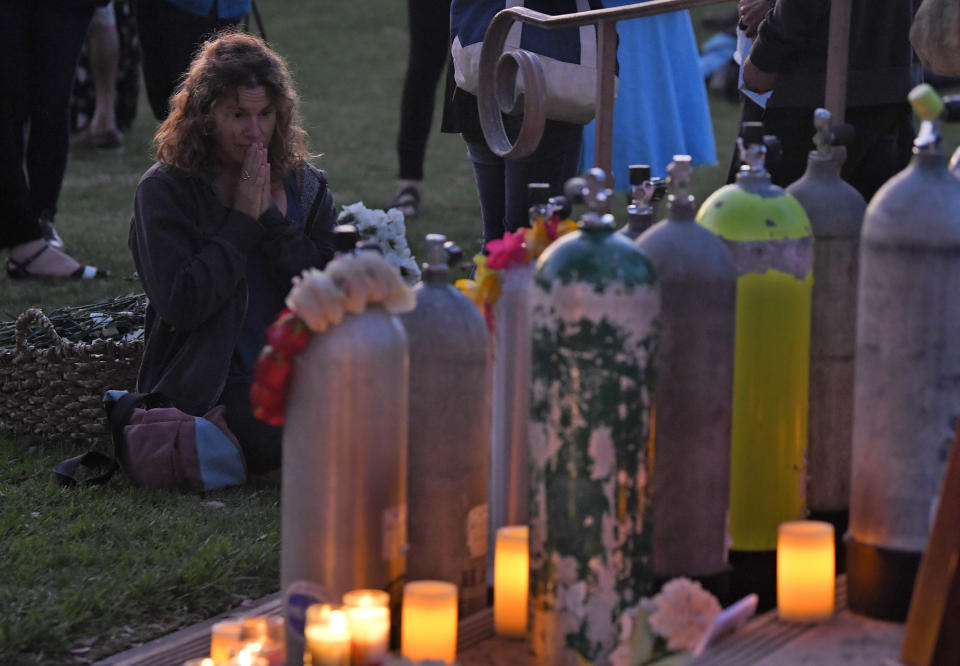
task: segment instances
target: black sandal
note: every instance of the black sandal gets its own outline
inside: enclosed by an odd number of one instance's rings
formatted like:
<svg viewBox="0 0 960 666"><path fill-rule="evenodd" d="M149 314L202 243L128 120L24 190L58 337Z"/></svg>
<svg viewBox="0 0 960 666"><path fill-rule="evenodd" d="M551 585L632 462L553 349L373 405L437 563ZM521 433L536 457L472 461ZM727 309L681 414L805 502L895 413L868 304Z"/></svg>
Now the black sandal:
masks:
<svg viewBox="0 0 960 666"><path fill-rule="evenodd" d="M399 190L390 205L390 208L396 208L400 210L405 217L415 217L422 212L422 205L419 191L416 186L411 185Z"/></svg>
<svg viewBox="0 0 960 666"><path fill-rule="evenodd" d="M24 262L19 262L9 257L6 266L6 270L8 277L15 280L31 278L52 279L88 279L109 277L109 271L86 265L79 266L73 273L61 276L37 274L31 273L28 268L40 255L52 246L45 244Z"/></svg>

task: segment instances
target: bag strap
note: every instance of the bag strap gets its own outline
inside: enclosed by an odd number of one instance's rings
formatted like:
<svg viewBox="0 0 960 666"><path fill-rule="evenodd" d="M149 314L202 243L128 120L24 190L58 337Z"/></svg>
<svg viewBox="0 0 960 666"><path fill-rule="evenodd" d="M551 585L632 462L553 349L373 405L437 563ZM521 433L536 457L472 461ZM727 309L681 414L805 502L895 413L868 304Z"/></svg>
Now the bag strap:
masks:
<svg viewBox="0 0 960 666"><path fill-rule="evenodd" d="M260 36L265 43L269 43L267 37L261 16L255 0L252 0L251 5L251 13L253 14L258 30ZM244 17L243 28L245 32L250 32L250 12Z"/></svg>
<svg viewBox="0 0 960 666"><path fill-rule="evenodd" d="M123 429L129 422L134 410L142 405L155 406L169 405L169 401L162 393L143 393L116 391L108 391L104 396L103 402L113 442L113 458L97 451L91 451L63 461L55 466L54 474L57 484L64 487L70 487L78 485L90 486L103 484L110 480L120 467L120 454L123 443ZM91 468L108 468L103 474L79 482L76 478L76 473L81 466Z"/></svg>

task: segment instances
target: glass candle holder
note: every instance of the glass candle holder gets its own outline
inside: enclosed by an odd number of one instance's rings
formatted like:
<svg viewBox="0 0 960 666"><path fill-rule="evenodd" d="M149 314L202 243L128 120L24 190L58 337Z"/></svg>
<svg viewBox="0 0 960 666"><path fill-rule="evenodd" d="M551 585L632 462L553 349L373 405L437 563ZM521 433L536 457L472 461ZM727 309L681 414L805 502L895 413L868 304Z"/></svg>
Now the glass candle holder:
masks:
<svg viewBox="0 0 960 666"><path fill-rule="evenodd" d="M830 618L834 611L835 571L834 528L830 523L819 521L793 521L780 524L778 532L777 561L777 602L778 616L785 621L798 622L819 622Z"/></svg>
<svg viewBox="0 0 960 666"><path fill-rule="evenodd" d="M307 608L305 629L306 651L310 656L312 666L350 666L351 638L346 615L340 607L328 604L313 604Z"/></svg>
<svg viewBox="0 0 960 666"><path fill-rule="evenodd" d="M226 662L238 654L243 645L242 636L242 625L240 620L223 620L212 625L211 632L210 657L216 662Z"/></svg>
<svg viewBox="0 0 960 666"><path fill-rule="evenodd" d="M351 637L353 666L373 666L379 664L386 658L389 647L390 622L389 595L382 590L370 589L360 589L345 593L342 598L343 608L346 615Z"/></svg>
<svg viewBox="0 0 960 666"><path fill-rule="evenodd" d="M415 662L422 660L441 660L448 664L454 663L456 656L457 634L457 610L458 596L457 587L451 583L440 581L417 581L404 584L401 620L401 651L403 656Z"/></svg>
<svg viewBox="0 0 960 666"><path fill-rule="evenodd" d="M527 630L529 578L529 526L506 526L498 529L496 533L494 564L494 627L497 635L516 638L524 636Z"/></svg>

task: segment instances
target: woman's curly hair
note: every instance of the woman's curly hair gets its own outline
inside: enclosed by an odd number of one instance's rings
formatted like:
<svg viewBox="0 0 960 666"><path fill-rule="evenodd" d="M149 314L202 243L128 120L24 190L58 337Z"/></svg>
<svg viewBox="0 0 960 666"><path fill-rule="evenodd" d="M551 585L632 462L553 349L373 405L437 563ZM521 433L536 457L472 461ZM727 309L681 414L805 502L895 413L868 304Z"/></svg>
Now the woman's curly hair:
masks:
<svg viewBox="0 0 960 666"><path fill-rule="evenodd" d="M212 180L220 166L214 128L213 108L218 101L236 95L238 88L263 86L276 110L276 128L267 148L272 180L284 180L310 157L306 147L306 132L301 128L297 108L299 100L289 71L284 60L262 40L248 34L228 30L220 33L204 43L193 60L185 78L171 97L169 114L159 127L154 138L159 162L173 166L205 180Z"/></svg>

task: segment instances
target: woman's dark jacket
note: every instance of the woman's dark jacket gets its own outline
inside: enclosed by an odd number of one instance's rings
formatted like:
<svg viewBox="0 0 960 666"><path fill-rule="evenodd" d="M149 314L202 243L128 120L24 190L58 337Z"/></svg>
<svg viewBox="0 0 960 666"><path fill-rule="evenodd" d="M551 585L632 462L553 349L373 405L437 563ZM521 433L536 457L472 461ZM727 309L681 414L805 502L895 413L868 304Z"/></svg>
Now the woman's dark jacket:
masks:
<svg viewBox="0 0 960 666"><path fill-rule="evenodd" d="M853 107L906 102L906 96L910 89L921 81L922 68L909 43L909 29L920 0L852 0L847 93L847 105ZM761 25L750 55L751 62L762 71L780 74L766 107L815 107L824 105L824 97L830 4L829 0L778 0Z"/></svg>
<svg viewBox="0 0 960 666"><path fill-rule="evenodd" d="M303 230L283 216L273 203L258 220L222 205L210 183L168 165L155 164L142 177L137 189L128 244L148 300L145 327L145 347L137 382L138 392L163 392L178 409L200 416L217 403L228 377L235 344L247 308L247 285L245 277L248 254L258 245L278 278L288 280L310 266L323 267L334 255L333 235L336 213L324 173L308 164L301 169L300 206Z"/></svg>

